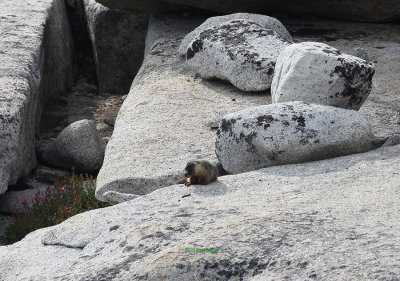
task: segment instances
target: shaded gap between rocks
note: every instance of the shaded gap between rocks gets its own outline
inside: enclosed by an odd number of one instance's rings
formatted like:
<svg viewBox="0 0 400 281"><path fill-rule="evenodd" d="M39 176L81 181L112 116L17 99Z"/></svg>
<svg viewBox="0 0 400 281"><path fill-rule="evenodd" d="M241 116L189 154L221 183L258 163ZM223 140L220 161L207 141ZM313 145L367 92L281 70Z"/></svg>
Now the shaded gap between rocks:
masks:
<svg viewBox="0 0 400 281"><path fill-rule="evenodd" d="M84 8L82 0L70 1L66 0L67 14L70 25L73 40L74 66L75 71L76 75L75 78L75 82L81 79L86 79L88 84L93 84L98 86L98 81L96 71L95 59L89 32L86 22Z"/></svg>

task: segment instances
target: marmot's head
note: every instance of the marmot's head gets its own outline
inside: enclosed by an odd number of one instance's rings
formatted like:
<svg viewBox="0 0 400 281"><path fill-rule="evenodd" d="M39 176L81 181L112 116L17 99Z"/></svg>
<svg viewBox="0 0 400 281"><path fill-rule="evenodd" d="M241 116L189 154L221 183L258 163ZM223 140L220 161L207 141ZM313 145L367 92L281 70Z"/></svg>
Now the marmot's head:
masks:
<svg viewBox="0 0 400 281"><path fill-rule="evenodd" d="M192 162L188 162L185 169L185 177L189 177L194 174L196 165L199 165L199 162L197 161L190 161Z"/></svg>

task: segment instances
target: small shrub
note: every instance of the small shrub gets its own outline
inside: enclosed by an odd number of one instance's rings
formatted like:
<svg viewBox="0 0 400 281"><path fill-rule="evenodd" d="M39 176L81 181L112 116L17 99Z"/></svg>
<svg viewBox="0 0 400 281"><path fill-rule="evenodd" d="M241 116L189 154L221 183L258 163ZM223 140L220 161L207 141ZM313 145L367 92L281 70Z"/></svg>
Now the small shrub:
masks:
<svg viewBox="0 0 400 281"><path fill-rule="evenodd" d="M59 223L77 214L90 210L109 206L109 204L100 201L95 198L95 182L93 177L73 174L61 182L55 183L53 187L48 186L45 192L38 192L32 199L31 204L23 200L19 202L24 206L23 210L17 211L12 214L12 221L1 238L0 236L0 243L9 244L19 241L29 233L40 228L51 226Z"/></svg>

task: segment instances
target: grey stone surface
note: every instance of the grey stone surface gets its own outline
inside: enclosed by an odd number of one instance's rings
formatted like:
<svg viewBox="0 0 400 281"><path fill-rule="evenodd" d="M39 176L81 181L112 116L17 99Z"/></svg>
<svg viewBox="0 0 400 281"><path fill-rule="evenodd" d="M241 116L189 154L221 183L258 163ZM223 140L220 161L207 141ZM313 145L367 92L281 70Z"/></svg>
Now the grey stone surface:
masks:
<svg viewBox="0 0 400 281"><path fill-rule="evenodd" d="M360 57L361 58L367 61L369 60L368 57L367 51L363 48L362 47L358 47L354 49L354 56Z"/></svg>
<svg viewBox="0 0 400 281"><path fill-rule="evenodd" d="M222 13L249 12L253 12L269 14L273 12L279 12L302 16L313 16L354 21L371 21L375 22L390 21L394 21L400 19L400 3L396 0L367 1L361 0L343 0L339 1L323 0L316 1L314 0L232 0L226 1L204 0L149 0L145 1L135 0L98 0L96 1L112 8L137 10L154 13L162 11L181 11L185 9L184 5L196 7Z"/></svg>
<svg viewBox="0 0 400 281"><path fill-rule="evenodd" d="M271 88L272 100L273 103L292 101L302 101L358 110L362 105L370 94L372 87L372 78L375 72L375 68L373 64L358 57L341 53L339 50L328 45L318 42L301 42L303 43L293 44L285 48L280 54L277 60Z"/></svg>
<svg viewBox="0 0 400 281"><path fill-rule="evenodd" d="M111 191L141 195L148 193L158 188L172 184L184 175L184 169L188 161L204 159L216 164L217 160L214 150L215 144L215 129L211 129L206 123L213 120L220 112L229 113L260 104L269 103L269 96L264 92L256 94L247 95L228 84L224 83L207 81L197 78L194 72L187 68L184 59L178 55L178 48L181 38L200 23L196 21L161 17L151 19L147 40L147 54L144 60L144 64L133 82L131 89L120 110L115 125L113 134L107 145L104 163L98 175L96 196L101 199L104 192Z"/></svg>
<svg viewBox="0 0 400 281"><path fill-rule="evenodd" d="M99 87L99 91L120 94L127 94L131 84L143 61L144 47L145 38L148 24L148 16L144 14L136 14L121 10L110 9L92 0L83 0L84 9L86 14L87 23L94 51Z"/></svg>
<svg viewBox="0 0 400 281"><path fill-rule="evenodd" d="M9 184L15 184L18 179L28 174L36 164L36 159L34 146L35 137L43 108L42 104L46 97L70 86L73 82L71 36L67 19L64 1L58 0L48 0L38 1L34 0L20 1L5 0L0 2L0 125L1 129L0 144L0 194L5 192Z"/></svg>
<svg viewBox="0 0 400 281"><path fill-rule="evenodd" d="M90 120L82 120L71 124L60 133L55 140L48 144L43 153L43 160L50 165L56 167L68 169L74 168L78 171L85 172L95 172L99 170L103 162L105 146L104 142L101 138L96 129L94 121Z"/></svg>
<svg viewBox="0 0 400 281"><path fill-rule="evenodd" d="M400 144L400 134L396 134L390 137L384 142L382 146L386 147L388 146L392 146Z"/></svg>
<svg viewBox="0 0 400 281"><path fill-rule="evenodd" d="M138 195L123 193L121 193L113 191L108 191L103 194L103 196L104 200L112 204L117 204L122 203L127 201L132 200L140 196Z"/></svg>
<svg viewBox="0 0 400 281"><path fill-rule="evenodd" d="M39 165L35 168L34 172L34 176L38 181L45 182L53 184L56 181L60 181L64 179L69 176L70 176L70 172L65 170L56 169L49 167L41 165Z"/></svg>
<svg viewBox="0 0 400 281"><path fill-rule="evenodd" d="M212 17L209 18L184 37L180 45L179 50L180 55L186 55L187 50L190 44L198 34L205 30L232 20L241 19L247 20L255 23L265 28L274 30L276 32L282 37L288 41L292 41L292 38L290 34L280 21L277 19L269 16L257 14L243 13L237 13L229 15Z"/></svg>
<svg viewBox="0 0 400 281"><path fill-rule="evenodd" d="M222 120L217 132L216 145L216 154L224 169L230 174L242 173L271 166L307 162L367 151L371 149L371 141L372 137L371 130L368 120L357 111L301 102L288 102L268 105L244 109L244 110L226 115Z"/></svg>
<svg viewBox="0 0 400 281"><path fill-rule="evenodd" d="M59 225L31 233L23 241L7 247L0 247L0 279L5 281L32 280L248 280L395 280L400 274L399 246L400 232L400 205L399 192L400 146L393 146L369 152L302 164L278 166L242 174L221 177L211 185L183 187L176 185L160 189L152 193L112 207L87 212L73 217ZM185 253L185 248L218 249L218 253Z"/></svg>
<svg viewBox="0 0 400 281"><path fill-rule="evenodd" d="M247 91L262 91L270 88L272 80L274 74L275 64L279 54L290 42L273 30L266 28L259 24L255 23L250 20L236 19L203 30L192 40L187 49L186 56L187 64L199 74L202 78L217 78L228 81L240 90Z"/></svg>
<svg viewBox="0 0 400 281"><path fill-rule="evenodd" d="M104 164L97 181L97 195L100 199L102 194L109 190L123 193L146 194L158 188L171 184L183 175L186 162L203 158L216 164L215 147L215 132L216 119L220 116L249 107L271 103L270 96L263 93L257 95L244 93L229 85L213 81L199 79L183 65L183 60L177 58L177 48L182 37L204 21L171 20L161 19L152 19L147 38L146 51L147 57L117 118L114 133L107 148ZM346 53L352 53L358 45L366 49L371 60L375 62L376 70L373 81L375 86L360 111L369 119L373 133L378 137L389 137L400 130L400 81L396 73L400 73L400 47L397 41L400 27L396 25L383 25L344 23L333 21L310 21L296 20L285 23L297 42L304 41L324 41Z"/></svg>

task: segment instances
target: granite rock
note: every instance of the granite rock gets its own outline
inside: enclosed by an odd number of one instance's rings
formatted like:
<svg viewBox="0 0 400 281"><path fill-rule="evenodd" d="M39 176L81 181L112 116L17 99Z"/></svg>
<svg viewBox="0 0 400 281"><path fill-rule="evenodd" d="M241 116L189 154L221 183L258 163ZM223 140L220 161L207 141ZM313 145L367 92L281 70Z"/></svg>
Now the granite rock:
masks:
<svg viewBox="0 0 400 281"><path fill-rule="evenodd" d="M87 172L95 172L99 170L103 162L105 146L104 142L101 138L96 129L94 121L90 120L82 120L71 124L60 133L55 140L49 143L43 154L43 160L50 165L56 167L68 169L74 168L78 171Z"/></svg>
<svg viewBox="0 0 400 281"><path fill-rule="evenodd" d="M94 210L77 215L58 225L33 232L20 242L0 248L0 279L4 281L86 280L241 280L259 281L286 280L395 280L400 274L399 250L400 224L398 217L400 210L399 190L400 146L393 146L358 154L302 164L278 166L241 174L221 177L211 185L183 187L179 185L166 187L136 199L107 208ZM206 250L217 249L217 253Z"/></svg>
<svg viewBox="0 0 400 281"><path fill-rule="evenodd" d="M186 55L187 50L190 44L198 34L207 29L225 23L229 21L241 19L253 22L265 28L274 30L276 32L282 37L288 41L292 41L292 38L290 34L280 21L277 19L269 16L257 14L243 13L236 13L228 15L212 17L209 18L184 37L179 48L179 53L182 55Z"/></svg>
<svg viewBox="0 0 400 281"><path fill-rule="evenodd" d="M35 136L39 131L40 119L44 102L49 96L72 86L74 73L72 67L72 38L70 30L64 0L48 0L38 1L34 0L18 1L5 0L0 3L0 67L0 126L1 130L0 143L0 194L4 193L10 185L15 184L19 178L27 175L36 165L35 145Z"/></svg>
<svg viewBox="0 0 400 281"><path fill-rule="evenodd" d="M368 151L371 147L372 132L368 121L362 114L356 111L300 102L288 102L277 104L267 105L250 108L227 115L223 118L217 131L216 146L216 154L224 169L231 174L241 173L271 166L312 161Z"/></svg>
<svg viewBox="0 0 400 281"><path fill-rule="evenodd" d="M148 15L142 14L132 13L122 10L114 9L110 9L92 0L84 0L83 4L86 16L87 24L91 39L95 58L99 87L99 91L123 95L128 92L134 78L140 67L143 60L144 48L144 44L148 23Z"/></svg>
<svg viewBox="0 0 400 281"><path fill-rule="evenodd" d="M203 30L192 40L187 49L186 56L187 64L193 69L202 77L207 79L216 78L228 81L240 90L247 91L262 91L270 88L274 72L276 60L279 54L290 42L275 31L253 22L249 20L240 19L236 19Z"/></svg>
<svg viewBox="0 0 400 281"><path fill-rule="evenodd" d="M374 64L357 57L341 53L338 49L334 48L322 43L314 42L301 42L303 43L293 44L284 49L280 54L277 60L276 67L271 89L272 99L273 103L292 101L302 101L358 110L362 105L370 94L372 87L372 78L375 72Z"/></svg>

